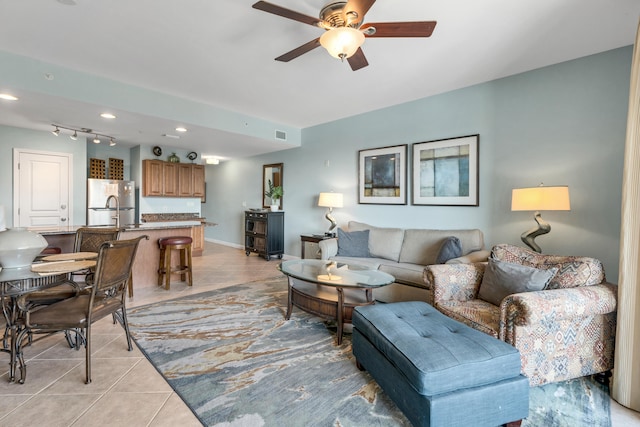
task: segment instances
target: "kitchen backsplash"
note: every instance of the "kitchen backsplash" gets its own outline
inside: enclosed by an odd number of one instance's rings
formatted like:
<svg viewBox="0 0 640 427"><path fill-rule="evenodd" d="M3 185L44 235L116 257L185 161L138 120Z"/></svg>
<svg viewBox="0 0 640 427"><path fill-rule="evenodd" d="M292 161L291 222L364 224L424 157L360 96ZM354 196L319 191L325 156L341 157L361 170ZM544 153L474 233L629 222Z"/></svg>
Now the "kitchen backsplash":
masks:
<svg viewBox="0 0 640 427"><path fill-rule="evenodd" d="M202 219L198 213L172 213L146 214L142 213L141 216L141 222L156 222L179 221L184 221L195 220Z"/></svg>

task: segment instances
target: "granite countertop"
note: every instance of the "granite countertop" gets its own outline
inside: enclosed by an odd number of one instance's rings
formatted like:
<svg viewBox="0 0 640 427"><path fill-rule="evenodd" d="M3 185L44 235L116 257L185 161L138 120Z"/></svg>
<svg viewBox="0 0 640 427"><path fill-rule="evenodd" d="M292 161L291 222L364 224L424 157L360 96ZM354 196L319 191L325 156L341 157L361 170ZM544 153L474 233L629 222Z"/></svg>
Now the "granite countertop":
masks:
<svg viewBox="0 0 640 427"><path fill-rule="evenodd" d="M215 226L218 224L211 222L207 222L205 218L201 217L196 213L169 213L165 214L141 214L141 223L121 225L122 231L154 230L183 228L187 228L204 225L207 226ZM42 227L29 227L28 230L36 232L42 235L65 234L75 234L78 228L87 227L86 225L76 225L74 226ZM108 226L95 226L98 227L110 227Z"/></svg>
<svg viewBox="0 0 640 427"><path fill-rule="evenodd" d="M201 221L178 221L174 222L152 223L129 224L121 227L124 232L130 231L147 230L175 229L180 228L189 228L202 225ZM79 225L75 226L43 227L29 227L28 230L43 235L52 235L75 234L78 228L87 227L83 225ZM94 226L97 227L110 227L108 226Z"/></svg>

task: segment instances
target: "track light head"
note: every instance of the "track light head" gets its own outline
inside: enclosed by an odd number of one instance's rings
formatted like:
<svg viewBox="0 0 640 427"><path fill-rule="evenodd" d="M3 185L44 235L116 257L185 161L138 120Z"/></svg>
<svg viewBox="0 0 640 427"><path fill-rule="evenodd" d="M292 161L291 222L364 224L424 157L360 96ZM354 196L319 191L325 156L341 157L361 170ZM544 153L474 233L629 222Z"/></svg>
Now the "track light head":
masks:
<svg viewBox="0 0 640 427"><path fill-rule="evenodd" d="M101 142L100 139L99 139L97 134L96 134L93 140L93 141L95 144L99 144Z"/></svg>
<svg viewBox="0 0 640 427"><path fill-rule="evenodd" d="M55 128L56 129L52 131L52 135L53 134L56 136L58 136L60 132L59 128L58 127L57 125Z"/></svg>
<svg viewBox="0 0 640 427"><path fill-rule="evenodd" d="M75 140L73 141L77 140L77 131L74 130L74 132L70 137L70 139Z"/></svg>

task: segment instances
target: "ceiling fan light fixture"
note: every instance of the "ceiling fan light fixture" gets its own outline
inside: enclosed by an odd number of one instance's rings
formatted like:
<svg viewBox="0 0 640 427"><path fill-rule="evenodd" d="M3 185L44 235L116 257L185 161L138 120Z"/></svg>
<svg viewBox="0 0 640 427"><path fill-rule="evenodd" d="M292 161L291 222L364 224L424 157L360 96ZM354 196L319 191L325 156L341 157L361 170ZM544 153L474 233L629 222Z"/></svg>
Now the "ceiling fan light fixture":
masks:
<svg viewBox="0 0 640 427"><path fill-rule="evenodd" d="M320 38L320 43L329 53L333 57L343 60L354 55L356 52L364 42L365 38L364 34L360 31L349 27L339 27L327 30Z"/></svg>

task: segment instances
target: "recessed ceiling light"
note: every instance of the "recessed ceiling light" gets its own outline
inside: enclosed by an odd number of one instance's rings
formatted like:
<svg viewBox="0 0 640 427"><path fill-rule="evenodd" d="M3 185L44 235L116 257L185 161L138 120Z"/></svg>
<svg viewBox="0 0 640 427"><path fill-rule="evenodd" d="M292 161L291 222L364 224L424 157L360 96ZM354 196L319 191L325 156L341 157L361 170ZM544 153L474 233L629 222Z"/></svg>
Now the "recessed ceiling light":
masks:
<svg viewBox="0 0 640 427"><path fill-rule="evenodd" d="M186 132L187 130L186 128L182 127L176 127L175 130L179 132Z"/></svg>
<svg viewBox="0 0 640 427"><path fill-rule="evenodd" d="M115 119L116 117L116 116L110 113L104 113L100 114L101 117L107 119Z"/></svg>
<svg viewBox="0 0 640 427"><path fill-rule="evenodd" d="M169 134L162 134L162 136L169 138L175 139L179 139L180 137L180 136Z"/></svg>
<svg viewBox="0 0 640 427"><path fill-rule="evenodd" d="M0 99L8 100L10 101L14 101L18 100L18 98L14 96L7 93L0 93Z"/></svg>

